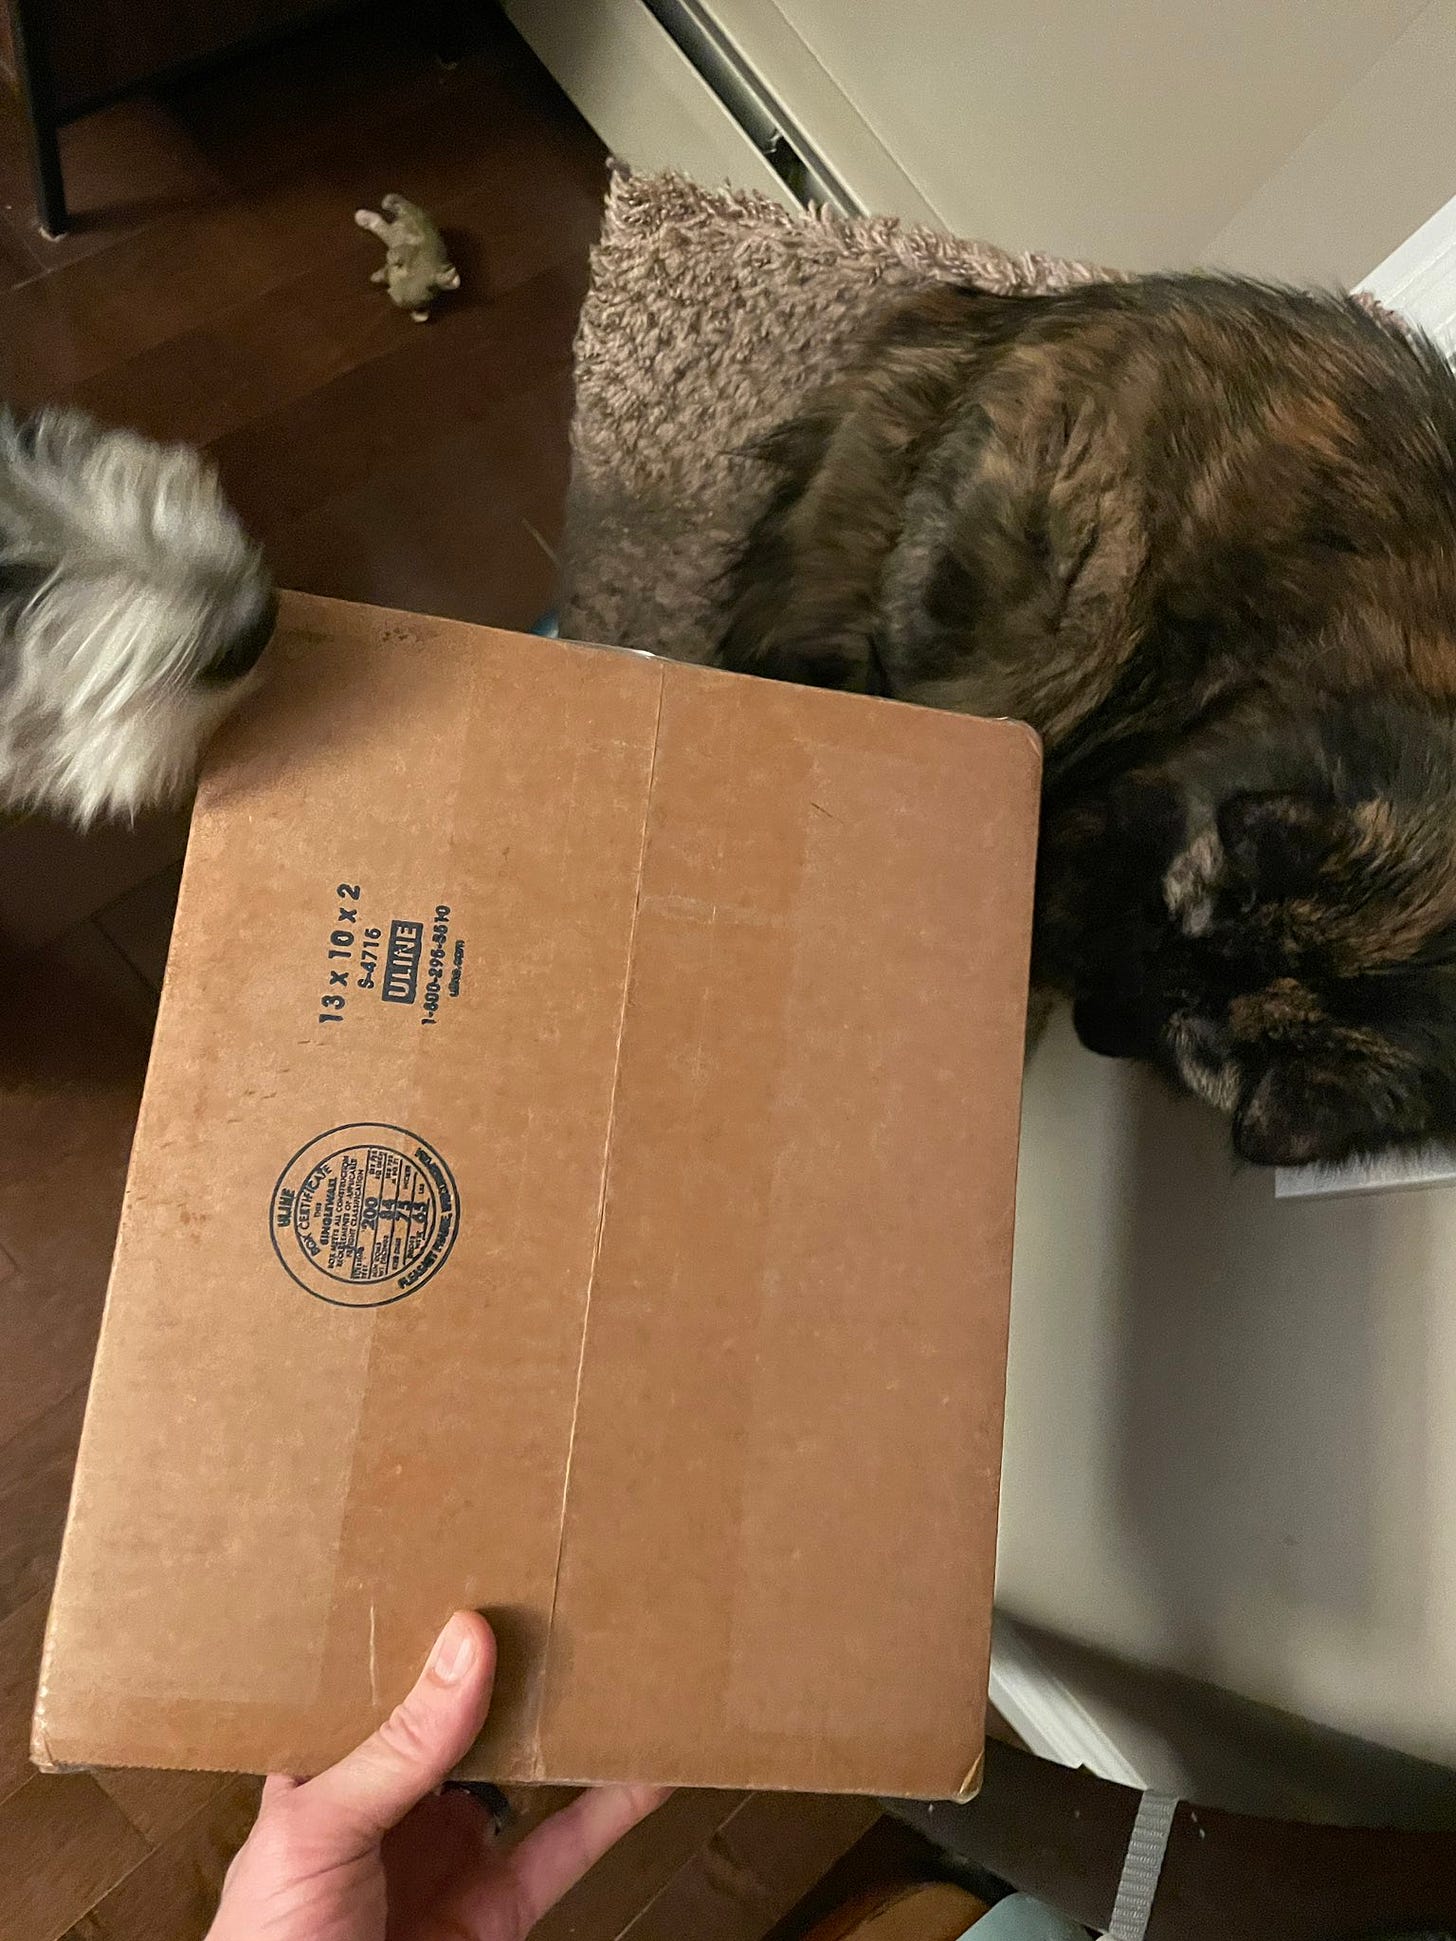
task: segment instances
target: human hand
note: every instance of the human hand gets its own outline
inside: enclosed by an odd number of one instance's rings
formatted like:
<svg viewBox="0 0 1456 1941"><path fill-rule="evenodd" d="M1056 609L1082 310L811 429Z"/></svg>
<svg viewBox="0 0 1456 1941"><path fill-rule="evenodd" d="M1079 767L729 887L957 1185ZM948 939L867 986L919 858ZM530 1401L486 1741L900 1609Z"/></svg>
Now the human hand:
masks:
<svg viewBox="0 0 1456 1941"><path fill-rule="evenodd" d="M373 1736L331 1769L305 1782L276 1776L266 1781L258 1820L228 1872L209 1941L520 1941L551 1906L623 1835L666 1797L658 1788L617 1786L586 1792L504 1855L494 1853L491 1817L466 1792L437 1790L474 1741L487 1713L497 1654L491 1629L477 1613L460 1612L446 1624L415 1687Z"/></svg>

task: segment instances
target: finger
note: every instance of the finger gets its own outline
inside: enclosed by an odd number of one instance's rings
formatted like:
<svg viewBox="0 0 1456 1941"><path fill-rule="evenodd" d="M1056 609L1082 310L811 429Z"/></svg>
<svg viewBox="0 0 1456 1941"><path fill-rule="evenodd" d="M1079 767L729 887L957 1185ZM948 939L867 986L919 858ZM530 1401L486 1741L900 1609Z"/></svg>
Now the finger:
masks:
<svg viewBox="0 0 1456 1941"><path fill-rule="evenodd" d="M456 1612L436 1641L427 1666L409 1694L366 1742L332 1768L301 1786L290 1810L305 1816L316 1838L337 1841L341 1852L376 1841L443 1782L477 1737L487 1712L495 1664L495 1643L488 1624L475 1612Z"/></svg>
<svg viewBox="0 0 1456 1941"><path fill-rule="evenodd" d="M494 1837L487 1817L467 1796L448 1791L422 1800L399 1825L384 1836L382 1847L390 1900L400 1908L447 1907L456 1902L460 1883L478 1879L490 1869Z"/></svg>
<svg viewBox="0 0 1456 1941"><path fill-rule="evenodd" d="M670 1788L617 1785L589 1790L528 1835L503 1864L514 1885L524 1931L535 1924L611 1847L669 1796Z"/></svg>
<svg viewBox="0 0 1456 1941"><path fill-rule="evenodd" d="M265 1807L297 1790L302 1782L294 1777L281 1774L273 1774L264 1779L261 1796L261 1804Z"/></svg>

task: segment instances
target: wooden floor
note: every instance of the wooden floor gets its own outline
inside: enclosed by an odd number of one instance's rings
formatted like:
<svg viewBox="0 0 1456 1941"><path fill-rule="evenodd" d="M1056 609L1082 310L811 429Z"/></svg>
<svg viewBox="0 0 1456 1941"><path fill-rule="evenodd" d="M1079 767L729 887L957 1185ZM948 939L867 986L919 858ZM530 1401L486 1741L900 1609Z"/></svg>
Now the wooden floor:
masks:
<svg viewBox="0 0 1456 1941"><path fill-rule="evenodd" d="M104 112L71 130L64 145L77 230L60 244L44 241L30 223L18 124L0 103L0 393L21 406L63 397L156 435L206 444L286 585L517 626L530 625L547 605L565 475L570 343L605 174L600 146L507 29L486 29L481 49L448 73L410 40L398 7L315 31L220 74ZM176 886L182 827L176 818L81 840L43 825L0 827L0 928L8 947L0 1028L0 1926L5 1941L186 1941L204 1932L223 1867L252 1818L256 1783L185 1775L35 1775L25 1751L39 1645ZM758 1941L876 1819L859 1802L681 1795L548 1924L546 1941L700 1937ZM425 202L448 230L465 285L423 329L395 312L368 281L379 247L352 225L352 210L394 188Z"/></svg>

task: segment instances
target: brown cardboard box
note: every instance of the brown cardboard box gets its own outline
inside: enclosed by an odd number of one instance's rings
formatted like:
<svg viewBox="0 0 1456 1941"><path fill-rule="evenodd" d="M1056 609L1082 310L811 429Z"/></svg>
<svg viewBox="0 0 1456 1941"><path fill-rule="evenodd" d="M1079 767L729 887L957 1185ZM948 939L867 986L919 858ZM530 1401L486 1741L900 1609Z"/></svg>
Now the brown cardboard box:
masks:
<svg viewBox="0 0 1456 1941"><path fill-rule="evenodd" d="M981 1761L1039 761L1026 729L314 599L291 599L265 691L219 744L198 803L48 1637L33 1743L39 1763L313 1770L355 1742L406 1688L447 1612L484 1607L502 1638L500 1693L469 1770L503 1779L606 1780L944 1796L974 1787Z"/></svg>

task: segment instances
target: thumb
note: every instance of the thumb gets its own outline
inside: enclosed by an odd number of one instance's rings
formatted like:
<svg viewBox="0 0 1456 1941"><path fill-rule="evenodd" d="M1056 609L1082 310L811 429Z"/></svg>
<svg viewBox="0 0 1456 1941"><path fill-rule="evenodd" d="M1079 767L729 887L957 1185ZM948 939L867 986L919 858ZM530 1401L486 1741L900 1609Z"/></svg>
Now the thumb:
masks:
<svg viewBox="0 0 1456 1941"><path fill-rule="evenodd" d="M456 1612L442 1631L415 1686L370 1738L334 1766L296 1789L290 1811L303 1816L315 1838L347 1848L373 1844L448 1777L480 1732L489 1704L496 1659L495 1640L486 1620L473 1611Z"/></svg>

